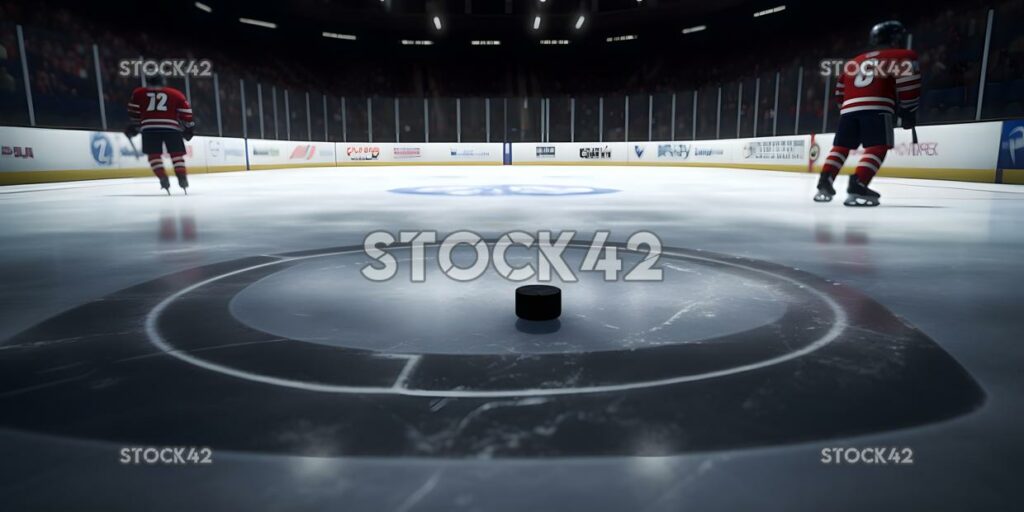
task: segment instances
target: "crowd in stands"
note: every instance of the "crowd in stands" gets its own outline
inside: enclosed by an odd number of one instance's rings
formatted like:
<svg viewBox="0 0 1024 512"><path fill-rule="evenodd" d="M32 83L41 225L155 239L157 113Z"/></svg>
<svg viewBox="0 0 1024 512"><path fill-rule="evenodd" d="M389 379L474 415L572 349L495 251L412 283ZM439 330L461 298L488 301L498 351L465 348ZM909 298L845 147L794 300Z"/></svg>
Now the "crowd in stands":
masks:
<svg viewBox="0 0 1024 512"><path fill-rule="evenodd" d="M824 57L850 57L864 47L863 30L835 31L827 40L808 45L798 40L765 54L754 51L714 59L695 66L685 66L673 55L653 55L622 74L596 72L585 79L527 63L510 64L508 69L462 75L428 65L389 69L387 63L362 63L358 74L334 72L266 56L258 66L216 48L191 48L187 42L136 31L121 31L77 17L64 8L27 8L21 1L0 0L0 123L28 125L23 70L15 23L22 25L36 123L41 126L101 128L98 89L102 83L103 105L109 129L118 129L128 121L123 106L139 78L119 75L118 62L129 57L162 57L201 58L213 60L219 80L191 79L187 87L203 132L241 135L243 125L268 137L316 137L328 127L333 138L342 119L340 96L348 98L344 119L353 134L367 127L371 114L383 136L394 136L395 127L384 128L394 107L376 97L428 97L429 110L438 109L430 128L450 133L453 104L448 96L514 97L520 100L501 105L516 140L540 136L539 97L579 97L577 123L584 132L597 117L595 97L604 97L603 140L620 140L625 137L624 96L652 94L660 114L675 93L677 117L691 119L694 90L698 105L696 135L688 122L676 120L676 138L769 135L778 127L780 133L805 132L833 128L839 112L825 100L826 86L816 64ZM924 81L920 122L927 123L974 120L977 103L988 7L944 9L910 22L914 48L919 52ZM1024 33L1015 28L1024 15L1024 0L1000 0L991 6L995 12L982 117L995 118L1024 115ZM558 102L550 131L559 134L568 133L564 102ZM646 136L645 126L633 122L648 115L645 103L631 112L631 129ZM422 130L422 121L401 122L399 129L408 138ZM658 133L668 133L667 116L656 115ZM468 123L483 129L483 116L475 115ZM776 86L781 91L778 112L773 98ZM184 81L176 79L170 84L185 89ZM797 83L802 84L797 111ZM306 110L307 92L313 107ZM721 90L720 117L717 97ZM375 97L367 108L366 97Z"/></svg>

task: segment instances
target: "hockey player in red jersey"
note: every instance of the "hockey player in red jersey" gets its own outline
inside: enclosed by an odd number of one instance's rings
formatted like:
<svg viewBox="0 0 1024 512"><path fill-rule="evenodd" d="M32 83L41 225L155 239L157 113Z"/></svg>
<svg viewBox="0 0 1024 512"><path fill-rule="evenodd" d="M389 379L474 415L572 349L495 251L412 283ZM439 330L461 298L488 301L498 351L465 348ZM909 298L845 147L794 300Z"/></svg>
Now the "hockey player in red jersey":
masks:
<svg viewBox="0 0 1024 512"><path fill-rule="evenodd" d="M192 139L194 127L192 108L182 92L174 88L166 86L164 77L160 74L147 76L147 86L135 88L128 103L128 110L131 123L124 132L130 138L142 131L142 152L146 154L154 174L159 178L161 188L170 194L170 183L163 165L164 147L171 156L174 171L180 187L186 192L189 185L184 160L186 149L184 142Z"/></svg>
<svg viewBox="0 0 1024 512"><path fill-rule="evenodd" d="M879 204L880 195L867 187L885 159L887 151L893 147L894 116L898 115L903 129L914 129L920 93L920 75L916 52L904 48L907 32L899 21L887 21L876 25L871 29L870 40L875 49L857 56L843 68L854 72L844 72L837 81L835 94L841 113L832 148L825 160L814 200L818 202L829 202L836 193L833 184L851 150L863 145L864 152L849 183L846 206L875 206Z"/></svg>

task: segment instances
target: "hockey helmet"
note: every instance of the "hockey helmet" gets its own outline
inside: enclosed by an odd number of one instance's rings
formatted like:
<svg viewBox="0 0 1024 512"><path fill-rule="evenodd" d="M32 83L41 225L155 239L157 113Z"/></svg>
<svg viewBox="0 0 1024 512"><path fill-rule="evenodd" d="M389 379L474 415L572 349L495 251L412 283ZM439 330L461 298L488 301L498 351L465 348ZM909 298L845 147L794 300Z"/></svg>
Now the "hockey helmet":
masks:
<svg viewBox="0 0 1024 512"><path fill-rule="evenodd" d="M165 87L167 84L167 80L165 76L159 72L152 74L145 74L145 83L147 87Z"/></svg>
<svg viewBox="0 0 1024 512"><path fill-rule="evenodd" d="M901 22L894 20L880 22L872 27L870 34L870 42L873 46L884 47L901 47L905 44L907 32L905 27Z"/></svg>

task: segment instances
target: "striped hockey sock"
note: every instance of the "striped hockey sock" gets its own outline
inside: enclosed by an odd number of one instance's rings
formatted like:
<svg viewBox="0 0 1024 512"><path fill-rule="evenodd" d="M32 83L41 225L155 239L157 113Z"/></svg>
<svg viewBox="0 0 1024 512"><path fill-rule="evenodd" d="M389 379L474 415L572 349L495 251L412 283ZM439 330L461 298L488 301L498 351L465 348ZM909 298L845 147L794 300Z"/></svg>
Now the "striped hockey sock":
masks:
<svg viewBox="0 0 1024 512"><path fill-rule="evenodd" d="M834 146L826 158L824 163L822 172L823 174L828 173L831 177L834 180L839 173L845 162L849 154L850 150L849 148Z"/></svg>
<svg viewBox="0 0 1024 512"><path fill-rule="evenodd" d="M175 152L177 153L171 153L171 156L173 164L174 172L176 176L187 176L187 170L184 161L185 153Z"/></svg>
<svg viewBox="0 0 1024 512"><path fill-rule="evenodd" d="M158 153L156 154L149 154L147 155L150 167L155 175L160 178L166 178L167 176L163 164L162 155Z"/></svg>
<svg viewBox="0 0 1024 512"><path fill-rule="evenodd" d="M883 162L888 150L887 146L879 145L865 148L864 153L857 165L856 174L858 181L866 186L877 173Z"/></svg>

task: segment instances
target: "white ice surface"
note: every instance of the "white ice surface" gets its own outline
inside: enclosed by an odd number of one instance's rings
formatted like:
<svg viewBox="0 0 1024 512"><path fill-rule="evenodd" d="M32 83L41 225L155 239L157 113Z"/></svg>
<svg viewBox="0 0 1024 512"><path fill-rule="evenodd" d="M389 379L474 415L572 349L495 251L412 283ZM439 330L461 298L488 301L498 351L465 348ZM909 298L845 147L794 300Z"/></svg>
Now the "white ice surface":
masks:
<svg viewBox="0 0 1024 512"><path fill-rule="evenodd" d="M882 207L853 209L841 206L842 194L831 204L812 203L815 175L722 169L539 166L535 167L387 167L266 171L192 176L192 195L164 197L153 179L113 180L0 188L0 348L6 338L59 312L154 277L200 265L253 255L358 244L367 232L379 229L471 230L490 236L513 230L611 230L616 240L642 229L657 233L666 245L745 256L795 267L859 288L932 337L977 379L989 397L981 410L949 422L845 441L850 446L910 446L918 461L910 468L823 466L819 460L823 443L661 458L539 459L480 461L324 459L221 453L214 467L203 472L169 468L118 468L115 446L0 432L0 457L19 478L0 481L0 495L23 499L52 489L38 474L66 483L55 504L78 503L88 510L128 493L149 509L256 509L319 510L332 502L347 510L792 510L796 509L995 510L1024 500L1018 484L1022 470L1024 414L1024 187L880 178L872 186L882 194ZM460 197L404 195L387 192L398 187L492 184L553 184L615 188L620 193L564 197Z"/></svg>

